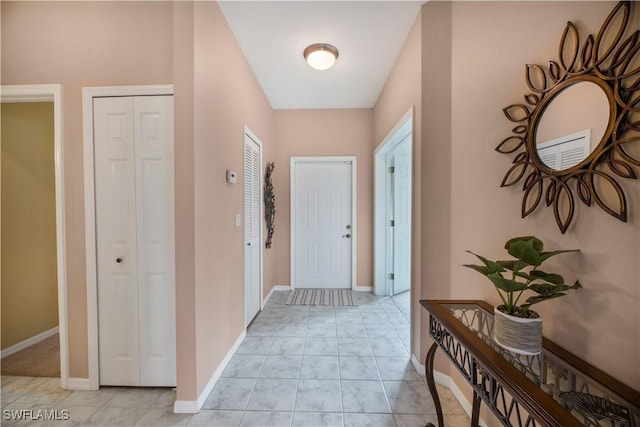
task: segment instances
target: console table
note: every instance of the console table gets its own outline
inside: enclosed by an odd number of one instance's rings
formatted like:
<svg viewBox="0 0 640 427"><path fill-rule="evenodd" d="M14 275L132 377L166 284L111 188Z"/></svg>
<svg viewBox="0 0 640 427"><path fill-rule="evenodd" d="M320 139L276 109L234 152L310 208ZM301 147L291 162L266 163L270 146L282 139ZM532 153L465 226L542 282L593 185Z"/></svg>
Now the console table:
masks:
<svg viewBox="0 0 640 427"><path fill-rule="evenodd" d="M434 342L427 354L425 362L427 382L435 404L439 426L444 427L443 415L433 375L433 364L436 351L439 347L471 386L473 390L471 426L478 427L481 401L485 404L503 425L525 427L548 426L566 427L577 426L640 427L640 392L632 389L549 340L543 338L543 350L540 355L532 356L519 355L502 349L492 341L493 319L493 307L483 301L461 300L420 300L421 305L429 312L429 333Z"/></svg>

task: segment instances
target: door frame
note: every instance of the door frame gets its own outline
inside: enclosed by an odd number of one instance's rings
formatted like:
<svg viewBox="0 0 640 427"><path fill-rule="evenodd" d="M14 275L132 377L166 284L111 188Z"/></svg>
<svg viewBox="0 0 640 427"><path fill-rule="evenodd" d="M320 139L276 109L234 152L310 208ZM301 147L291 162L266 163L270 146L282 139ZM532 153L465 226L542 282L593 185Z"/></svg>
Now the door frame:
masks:
<svg viewBox="0 0 640 427"><path fill-rule="evenodd" d="M388 242L387 223L388 223L387 212L388 203L387 184L388 177L387 170L387 154L395 148L408 137L412 152L411 161L413 166L414 106L412 106L403 116L377 147L374 152L374 295L388 295L389 290L387 285L388 269L386 254L387 249L392 242ZM411 199L411 211L413 211L413 193ZM414 184L412 181L412 194ZM411 179L413 180L413 169Z"/></svg>
<svg viewBox="0 0 640 427"><path fill-rule="evenodd" d="M258 145L259 149L259 154L260 172L259 176L260 212L259 216L260 220L259 233L259 263L260 303L260 310L264 308L265 301L263 296L264 292L263 285L263 260L264 250L263 246L264 242L263 234L264 230L263 224L264 212L263 189L264 191L263 172L263 144L256 134L251 131L249 127L245 125L244 129L242 142L244 151L245 138L248 137ZM246 286L244 287L245 299L243 308L245 328L249 326L246 316L247 311ZM243 210L243 226L246 227L246 223ZM243 247L246 242L244 240L245 235L243 232ZM246 266L246 259L243 259L243 266ZM246 173L243 168L243 178ZM244 270L246 273L246 268Z"/></svg>
<svg viewBox="0 0 640 427"><path fill-rule="evenodd" d="M296 289L295 277L296 247L295 243L296 239L295 227L296 209L296 197L295 174L297 164L310 162L321 163L351 162L352 169L351 184L351 205L352 210L351 215L351 254L352 258L351 273L351 289L355 291L358 288L356 284L357 262L357 214L356 210L357 202L357 156L323 156L319 157L313 156L290 157L290 277L290 285L291 289Z"/></svg>
<svg viewBox="0 0 640 427"><path fill-rule="evenodd" d="M60 373L61 387L65 389L69 388L68 365L69 367L68 348L67 295L66 252L65 212L64 205L64 156L62 118L62 86L58 84L38 84L36 85L1 85L0 90L0 102L7 103L53 102L54 118L54 160L55 194L56 240L57 285L58 305L58 325L60 344Z"/></svg>
<svg viewBox="0 0 640 427"><path fill-rule="evenodd" d="M101 97L132 96L174 95L174 85L145 85L138 86L83 87L82 92L84 171L85 237L86 267L87 299L88 368L88 383L85 387L89 390L99 390L99 384L98 316L97 284L97 260L95 206L94 161L93 98Z"/></svg>

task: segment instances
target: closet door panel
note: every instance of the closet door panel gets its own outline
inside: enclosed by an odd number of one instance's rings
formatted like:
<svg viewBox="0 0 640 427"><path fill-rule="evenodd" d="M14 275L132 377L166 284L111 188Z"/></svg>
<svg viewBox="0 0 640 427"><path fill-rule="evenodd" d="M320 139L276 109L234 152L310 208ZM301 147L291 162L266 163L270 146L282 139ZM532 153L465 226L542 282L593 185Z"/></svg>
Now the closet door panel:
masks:
<svg viewBox="0 0 640 427"><path fill-rule="evenodd" d="M140 342L140 373L141 383L148 386L176 386L175 335L175 301L174 208L173 121L173 96L168 96L134 97L135 125L135 147L137 202L138 258L139 293L141 297L139 306Z"/></svg>
<svg viewBox="0 0 640 427"><path fill-rule="evenodd" d="M135 164L133 99L129 98L95 98L94 103L94 145L95 161L97 257L100 381L101 385L139 385L138 282L136 222Z"/></svg>

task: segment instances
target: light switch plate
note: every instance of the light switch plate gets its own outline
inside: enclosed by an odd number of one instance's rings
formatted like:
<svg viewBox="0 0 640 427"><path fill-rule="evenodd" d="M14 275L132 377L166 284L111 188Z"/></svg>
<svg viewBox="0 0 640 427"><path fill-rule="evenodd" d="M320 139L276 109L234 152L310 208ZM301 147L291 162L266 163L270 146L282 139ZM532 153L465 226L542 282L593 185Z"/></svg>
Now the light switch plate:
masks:
<svg viewBox="0 0 640 427"><path fill-rule="evenodd" d="M235 217L235 227L237 227L237 228L241 226L241 216L240 214L236 214Z"/></svg>

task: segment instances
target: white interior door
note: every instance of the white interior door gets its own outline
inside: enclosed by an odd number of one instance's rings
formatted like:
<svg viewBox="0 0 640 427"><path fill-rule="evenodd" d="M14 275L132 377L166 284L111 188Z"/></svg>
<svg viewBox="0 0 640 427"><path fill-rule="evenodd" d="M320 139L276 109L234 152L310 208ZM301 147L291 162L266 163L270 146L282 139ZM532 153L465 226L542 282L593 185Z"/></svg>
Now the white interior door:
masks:
<svg viewBox="0 0 640 427"><path fill-rule="evenodd" d="M393 295L409 290L410 286L411 248L411 214L410 210L411 202L411 186L410 157L403 154L393 154L394 173L392 174L393 190L393 215L394 219L393 232Z"/></svg>
<svg viewBox="0 0 640 427"><path fill-rule="evenodd" d="M245 132L244 151L244 199L245 251L244 256L245 326L249 325L261 308L261 253L262 249L261 236L261 221L262 217L261 200L261 145L257 139Z"/></svg>
<svg viewBox="0 0 640 427"><path fill-rule="evenodd" d="M148 97L94 98L94 130L97 260L98 282L98 317L100 385L157 386L176 386L175 331L174 183L173 162L173 96Z"/></svg>
<svg viewBox="0 0 640 427"><path fill-rule="evenodd" d="M296 288L352 288L352 249L354 229L352 222L352 170L354 166L352 161L337 160L333 161L298 161L294 160L292 201L295 205L292 221L294 241L294 248L292 252L292 265L294 269L292 276L292 285Z"/></svg>

